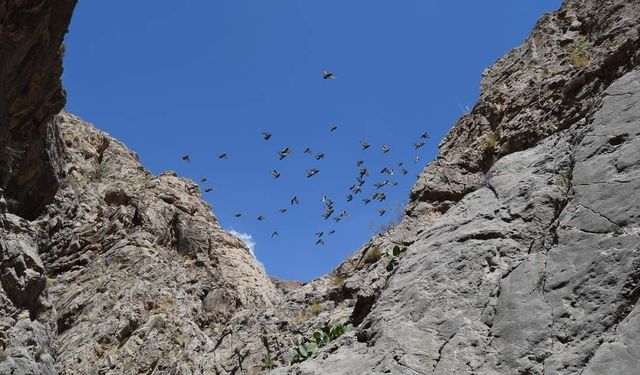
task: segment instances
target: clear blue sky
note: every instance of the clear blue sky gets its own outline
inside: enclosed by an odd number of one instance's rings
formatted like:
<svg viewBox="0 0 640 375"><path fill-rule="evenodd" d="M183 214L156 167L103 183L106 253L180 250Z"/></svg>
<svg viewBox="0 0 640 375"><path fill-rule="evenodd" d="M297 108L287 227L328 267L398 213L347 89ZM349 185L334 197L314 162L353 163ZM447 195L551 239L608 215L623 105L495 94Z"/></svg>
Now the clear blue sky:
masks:
<svg viewBox="0 0 640 375"><path fill-rule="evenodd" d="M182 1L132 0L81 1L78 5L67 39L64 81L68 94L67 109L126 143L139 154L144 165L156 174L170 169L197 181L205 175L214 191L205 194L222 226L252 236L256 255L271 276L308 281L331 270L372 236L371 224L385 224L406 202L415 177L436 154L438 143L467 106L472 107L477 97L481 71L509 50L522 42L542 13L558 9L560 0L431 1L427 0L384 1L362 0L293 1L201 0ZM410 173L391 177L399 186L384 188L388 200L364 206L361 199L373 192L372 184L389 178L379 173L385 165L395 169L402 160ZM349 204L345 198L358 172L354 161L363 158L371 173L362 192ZM347 209L350 215L337 224L322 219L324 194L334 199L337 213ZM424 148L415 151L412 145L425 130L433 136ZM333 236L325 235L326 246L316 246L314 232L335 229ZM302 152L306 146L327 156L320 162ZM280 162L276 152L288 145L294 153ZM322 68L335 72L337 80L322 80ZM316 167L322 171L308 180L305 170ZM295 193L301 204L292 208L288 202ZM260 137L264 130L274 134L268 143ZM360 139L371 143L369 151L361 151ZM181 161L182 154L191 154L192 164ZM282 176L274 181L271 170L278 169ZM216 158L222 151L229 154L228 161ZM381 153L383 143L392 147L388 154ZM327 128L332 122L339 126L332 134ZM387 214L378 217L377 208L387 208ZM277 212L282 206L289 209L283 216ZM240 211L246 215L238 220L233 215ZM271 239L271 233L277 230L281 237ZM256 220L258 214L267 217L262 223Z"/></svg>

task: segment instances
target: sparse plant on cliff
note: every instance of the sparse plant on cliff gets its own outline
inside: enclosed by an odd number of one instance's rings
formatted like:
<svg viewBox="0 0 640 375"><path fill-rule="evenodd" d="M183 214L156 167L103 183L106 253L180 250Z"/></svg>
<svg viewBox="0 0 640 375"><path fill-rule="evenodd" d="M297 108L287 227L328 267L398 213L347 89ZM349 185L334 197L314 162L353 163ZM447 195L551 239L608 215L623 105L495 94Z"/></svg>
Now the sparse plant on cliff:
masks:
<svg viewBox="0 0 640 375"><path fill-rule="evenodd" d="M343 284L347 277L344 275L339 275L338 274L330 276L330 279L334 286L340 287Z"/></svg>
<svg viewBox="0 0 640 375"><path fill-rule="evenodd" d="M497 148L498 139L497 135L493 132L490 132L482 141L481 145L481 149L484 154L489 155L494 153Z"/></svg>
<svg viewBox="0 0 640 375"><path fill-rule="evenodd" d="M270 355L272 354L268 354L262 358L261 363L261 370L269 370L273 369L278 366L277 365L277 358L272 356Z"/></svg>
<svg viewBox="0 0 640 375"><path fill-rule="evenodd" d="M555 178L555 184L560 191L561 193L566 194L568 193L570 186L571 182L570 180L569 171L565 169L562 169L556 173Z"/></svg>
<svg viewBox="0 0 640 375"><path fill-rule="evenodd" d="M385 269L389 272L393 271L398 264L399 262L399 258L403 256L405 253L407 249L406 247L401 248L397 245L392 248L392 249L390 253L391 258L387 264Z"/></svg>
<svg viewBox="0 0 640 375"><path fill-rule="evenodd" d="M104 164L100 164L96 169L91 176L91 180L95 182L101 181L104 178L109 175L110 171L110 169Z"/></svg>
<svg viewBox="0 0 640 375"><path fill-rule="evenodd" d="M322 304L320 303L314 303L309 306L309 311L315 316L319 315L323 310Z"/></svg>
<svg viewBox="0 0 640 375"><path fill-rule="evenodd" d="M369 264L377 262L382 257L382 253L379 248L378 246L372 246L367 252L365 258L365 263Z"/></svg>
<svg viewBox="0 0 640 375"><path fill-rule="evenodd" d="M571 62L574 67L578 68L582 68L588 65L591 61L590 56L588 49L587 43L582 39L578 39L571 44L567 49L567 53Z"/></svg>
<svg viewBox="0 0 640 375"><path fill-rule="evenodd" d="M295 349L296 354L292 360L291 364L300 363L316 355L319 349L346 333L354 331L356 328L351 324L337 324L327 330L318 330L313 333L313 340L308 340L299 345Z"/></svg>

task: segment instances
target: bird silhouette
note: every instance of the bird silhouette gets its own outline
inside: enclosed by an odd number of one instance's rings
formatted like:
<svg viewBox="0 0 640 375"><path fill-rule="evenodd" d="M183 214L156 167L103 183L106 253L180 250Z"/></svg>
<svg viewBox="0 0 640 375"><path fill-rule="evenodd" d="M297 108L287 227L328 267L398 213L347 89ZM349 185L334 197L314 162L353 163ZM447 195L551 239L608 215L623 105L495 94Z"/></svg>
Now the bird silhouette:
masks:
<svg viewBox="0 0 640 375"><path fill-rule="evenodd" d="M398 168L399 167L402 167L404 164L405 163L401 161L397 163Z"/></svg>
<svg viewBox="0 0 640 375"><path fill-rule="evenodd" d="M201 177L200 180L202 182L206 182L207 180L207 178L205 177Z"/></svg>
<svg viewBox="0 0 640 375"><path fill-rule="evenodd" d="M425 132L421 134L420 137L420 138L425 139L430 139L430 135L426 132Z"/></svg>
<svg viewBox="0 0 640 375"><path fill-rule="evenodd" d="M390 180L389 185L393 186L397 186L398 184L399 183L395 181L391 181Z"/></svg>
<svg viewBox="0 0 640 375"><path fill-rule="evenodd" d="M381 202L385 200L386 200L386 194L382 192L377 192L373 194L372 199L373 199L377 200Z"/></svg>
<svg viewBox="0 0 640 375"><path fill-rule="evenodd" d="M383 145L382 149L383 153L387 153L391 150L390 149L387 145Z"/></svg>
<svg viewBox="0 0 640 375"><path fill-rule="evenodd" d="M364 185L366 181L360 177L356 177L356 178L358 182L359 186L363 186Z"/></svg>
<svg viewBox="0 0 640 375"><path fill-rule="evenodd" d="M415 164L417 164L419 161L419 156L416 156L415 160Z"/></svg>
<svg viewBox="0 0 640 375"><path fill-rule="evenodd" d="M315 157L316 160L319 160L324 159L325 155L324 153L318 153Z"/></svg>
<svg viewBox="0 0 640 375"><path fill-rule="evenodd" d="M325 243L323 239L321 238L316 241L316 245L325 245Z"/></svg>
<svg viewBox="0 0 640 375"><path fill-rule="evenodd" d="M384 182L379 182L374 184L374 186L377 190L383 187L388 185L389 184L389 180L385 180Z"/></svg>
<svg viewBox="0 0 640 375"><path fill-rule="evenodd" d="M306 147L303 153L310 154L312 154L312 151L310 147Z"/></svg>
<svg viewBox="0 0 640 375"><path fill-rule="evenodd" d="M361 188L359 186L357 186L353 189L353 193L356 194L362 193L360 192L362 191Z"/></svg>
<svg viewBox="0 0 640 375"><path fill-rule="evenodd" d="M291 152L290 148L289 147L285 147L285 148L279 151L278 153L280 160L281 160L288 156Z"/></svg>
<svg viewBox="0 0 640 375"><path fill-rule="evenodd" d="M391 175L395 174L394 173L393 169L392 169L385 167L379 172L381 173L385 173Z"/></svg>
<svg viewBox="0 0 640 375"><path fill-rule="evenodd" d="M332 215L334 212L334 210L329 208L324 212L326 213L321 216L325 219L323 220L325 220L329 219Z"/></svg>
<svg viewBox="0 0 640 375"><path fill-rule="evenodd" d="M265 219L265 217L264 217L261 215L257 217L257 221L264 221Z"/></svg>
<svg viewBox="0 0 640 375"><path fill-rule="evenodd" d="M371 203L371 199L367 198L364 198L363 201L366 206L368 204Z"/></svg>
<svg viewBox="0 0 640 375"><path fill-rule="evenodd" d="M271 138L272 134L268 132L264 132L263 131L262 136L264 140L269 140Z"/></svg>
<svg viewBox="0 0 640 375"><path fill-rule="evenodd" d="M385 213L386 212L385 209L378 209L379 216L383 216Z"/></svg>
<svg viewBox="0 0 640 375"><path fill-rule="evenodd" d="M337 129L337 125L333 124L332 123L329 127L329 131L332 132L333 132Z"/></svg>
<svg viewBox="0 0 640 375"><path fill-rule="evenodd" d="M331 229L328 233L330 235L334 234L336 232L335 229Z"/></svg>
<svg viewBox="0 0 640 375"><path fill-rule="evenodd" d="M279 238L279 233L276 231L275 231L271 234L271 238L278 236Z"/></svg>
<svg viewBox="0 0 640 375"><path fill-rule="evenodd" d="M317 174L320 170L316 168L315 168L308 170L306 173L307 178L309 178Z"/></svg>
<svg viewBox="0 0 640 375"><path fill-rule="evenodd" d="M414 148L417 149L418 149L424 146L425 144L425 142L414 142Z"/></svg>
<svg viewBox="0 0 640 375"><path fill-rule="evenodd" d="M204 191L207 193L212 191L213 189L210 187L205 187Z"/></svg>
<svg viewBox="0 0 640 375"><path fill-rule="evenodd" d="M407 175L408 172L407 169L403 168L400 170L401 174L406 175Z"/></svg>
<svg viewBox="0 0 640 375"><path fill-rule="evenodd" d="M182 160L187 161L185 162L191 163L189 155L184 155L183 157L182 155Z"/></svg>
<svg viewBox="0 0 640 375"><path fill-rule="evenodd" d="M350 194L346 196L348 197L346 198L347 202L349 202L353 200L353 196Z"/></svg>
<svg viewBox="0 0 640 375"><path fill-rule="evenodd" d="M334 79L337 77L334 74L326 70L323 70L323 79Z"/></svg>
<svg viewBox="0 0 640 375"><path fill-rule="evenodd" d="M356 162L356 166L357 166L359 167L363 165L364 161L362 160L357 160Z"/></svg>
<svg viewBox="0 0 640 375"><path fill-rule="evenodd" d="M271 174L272 174L272 176L276 179L280 177L280 175L279 171L275 170L273 170Z"/></svg>
<svg viewBox="0 0 640 375"><path fill-rule="evenodd" d="M221 159L228 159L228 155L225 153L223 153L219 155L218 158Z"/></svg>
<svg viewBox="0 0 640 375"><path fill-rule="evenodd" d="M365 150L369 148L370 146L370 144L364 141L360 141L361 147L362 145L362 150Z"/></svg>
<svg viewBox="0 0 640 375"><path fill-rule="evenodd" d="M321 232L317 232L314 234L318 237L322 237L324 233L325 232L319 231Z"/></svg>
<svg viewBox="0 0 640 375"><path fill-rule="evenodd" d="M366 168L361 167L359 171L359 175L361 179L362 178L369 175L368 169Z"/></svg>
<svg viewBox="0 0 640 375"><path fill-rule="evenodd" d="M338 223L339 222L340 222L342 218L341 216L337 216L333 218L334 222Z"/></svg>
<svg viewBox="0 0 640 375"><path fill-rule="evenodd" d="M297 205L299 204L299 200L298 200L297 196L293 196L290 202L292 206L293 204Z"/></svg>
<svg viewBox="0 0 640 375"><path fill-rule="evenodd" d="M284 214L287 210L286 208L282 208L278 210L280 211L279 212L282 214Z"/></svg>
<svg viewBox="0 0 640 375"><path fill-rule="evenodd" d="M237 218L241 217L243 214L239 212L237 213L236 213L233 215Z"/></svg>

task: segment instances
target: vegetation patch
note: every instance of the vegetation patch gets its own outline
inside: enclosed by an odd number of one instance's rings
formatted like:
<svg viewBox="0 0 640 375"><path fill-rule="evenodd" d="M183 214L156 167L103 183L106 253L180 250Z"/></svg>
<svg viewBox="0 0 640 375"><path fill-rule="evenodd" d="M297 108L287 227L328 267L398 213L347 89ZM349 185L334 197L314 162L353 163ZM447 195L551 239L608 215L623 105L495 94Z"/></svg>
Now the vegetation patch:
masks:
<svg viewBox="0 0 640 375"><path fill-rule="evenodd" d="M351 324L338 324L327 330L318 330L313 333L313 339L305 341L294 349L296 353L290 364L300 363L315 356L318 352L320 348L326 345L346 333L354 331L356 328Z"/></svg>
<svg viewBox="0 0 640 375"><path fill-rule="evenodd" d="M575 68L581 68L585 67L589 64L591 60L589 51L587 43L582 39L580 39L573 42L567 49L568 56L570 61Z"/></svg>
<svg viewBox="0 0 640 375"><path fill-rule="evenodd" d="M382 257L382 253L379 248L378 246L373 246L367 251L364 262L368 264L376 263Z"/></svg>
<svg viewBox="0 0 640 375"><path fill-rule="evenodd" d="M397 266L399 262L399 258L401 258L405 253L407 249L406 247L400 248L398 245L394 246L390 253L391 258L387 264L386 266L386 270L390 272L394 270Z"/></svg>

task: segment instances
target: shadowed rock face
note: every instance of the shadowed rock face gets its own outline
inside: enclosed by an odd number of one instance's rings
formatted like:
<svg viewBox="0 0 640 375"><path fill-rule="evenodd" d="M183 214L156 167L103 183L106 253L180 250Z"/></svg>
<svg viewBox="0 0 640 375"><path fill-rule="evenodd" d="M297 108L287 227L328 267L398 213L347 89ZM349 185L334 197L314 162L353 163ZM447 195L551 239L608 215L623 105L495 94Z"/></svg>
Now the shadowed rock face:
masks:
<svg viewBox="0 0 640 375"><path fill-rule="evenodd" d="M441 144L441 154L419 175L401 223L368 243L327 276L304 285L270 279L242 242L221 229L195 183L168 172L154 177L123 144L72 115L58 112L64 101L60 85L60 44L74 1L0 1L0 52L0 88L4 89L0 104L0 168L4 180L0 194L0 374L255 374L273 369L271 374L634 374L640 366L640 321L637 304L640 287L640 70L640 3L623 0L567 0L559 11L543 16L527 40L484 73L480 98L473 111L461 118ZM290 366L296 344L312 338L313 331L349 321L360 328L324 346L315 358ZM395 245L408 247L392 271L386 267L394 257L388 251Z"/></svg>
<svg viewBox="0 0 640 375"><path fill-rule="evenodd" d="M10 211L28 219L33 219L38 216L42 209L53 197L58 188L52 164L56 162L55 132L47 127L47 122L65 105L65 97L61 85L62 61L63 49L62 44L76 0L1 0L0 6L0 187L4 193Z"/></svg>

